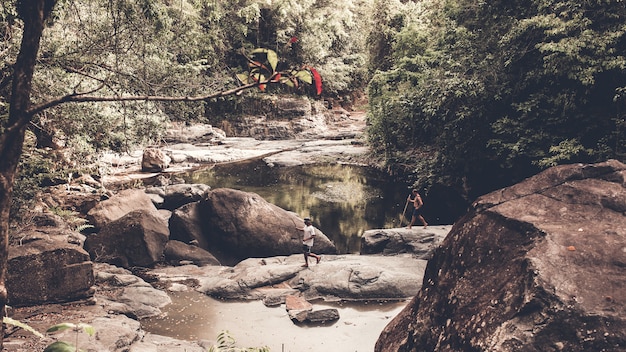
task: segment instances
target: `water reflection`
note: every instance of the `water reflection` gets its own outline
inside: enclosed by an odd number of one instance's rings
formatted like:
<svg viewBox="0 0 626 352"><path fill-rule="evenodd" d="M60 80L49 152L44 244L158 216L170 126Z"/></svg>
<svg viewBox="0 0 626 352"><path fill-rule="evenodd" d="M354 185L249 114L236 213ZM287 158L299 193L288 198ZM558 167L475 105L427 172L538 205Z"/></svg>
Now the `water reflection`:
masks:
<svg viewBox="0 0 626 352"><path fill-rule="evenodd" d="M400 214L404 208L408 190L405 184L394 182L386 175L369 168L334 164L297 166L293 167L269 167L261 159L238 163L216 165L209 169L194 172L188 175L186 181L190 183L203 183L215 188L226 187L259 194L267 201L280 207L294 212L302 217L311 216L315 225L332 240L340 253L358 253L360 249L360 239L363 232L370 229L400 227Z"/></svg>

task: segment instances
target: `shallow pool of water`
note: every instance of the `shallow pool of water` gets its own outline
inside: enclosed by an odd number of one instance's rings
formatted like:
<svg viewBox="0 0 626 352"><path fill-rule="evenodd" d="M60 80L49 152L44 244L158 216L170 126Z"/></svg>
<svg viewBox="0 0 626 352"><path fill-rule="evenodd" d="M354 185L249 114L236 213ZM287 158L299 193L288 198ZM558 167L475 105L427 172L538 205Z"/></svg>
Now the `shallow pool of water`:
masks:
<svg viewBox="0 0 626 352"><path fill-rule="evenodd" d="M365 230L400 227L407 224L402 215L409 192L409 186L392 180L389 176L370 168L336 164L314 165L291 167L270 167L261 160L244 162L218 165L208 169L194 172L188 175L186 181L190 183L204 183L214 188L225 187L259 194L267 201L287 210L293 211L301 217L311 217L315 226L330 238L335 244L340 254L359 253L361 237ZM437 219L430 219L426 213L427 220L433 225L438 224ZM408 209L406 217L411 217Z"/></svg>
<svg viewBox="0 0 626 352"><path fill-rule="evenodd" d="M289 319L284 305L277 307L267 307L260 301L221 301L196 292L176 292L170 294L173 303L162 309L167 316L142 320L141 324L143 329L152 333L190 341L201 340L215 341L221 332L228 331L239 347L269 347L272 352L328 351L337 352L368 352L373 350L378 337L386 325L403 309L407 302L336 303L312 302L315 310L337 307L340 317L338 321L317 325L296 324Z"/></svg>

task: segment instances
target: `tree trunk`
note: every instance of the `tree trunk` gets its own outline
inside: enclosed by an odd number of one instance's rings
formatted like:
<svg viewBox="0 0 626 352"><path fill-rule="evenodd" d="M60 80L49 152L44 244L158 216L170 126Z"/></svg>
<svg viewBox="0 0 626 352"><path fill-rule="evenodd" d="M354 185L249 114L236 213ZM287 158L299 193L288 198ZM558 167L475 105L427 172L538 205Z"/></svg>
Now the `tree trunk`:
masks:
<svg viewBox="0 0 626 352"><path fill-rule="evenodd" d="M32 117L28 112L30 105L30 98L33 74L45 21L55 4L55 0L30 0L19 2L17 10L24 23L23 36L19 54L16 60L12 82L12 91L10 101L9 119L0 127L0 317L4 318L7 301L7 293L5 283L8 255L9 215L13 186L19 160L21 156L24 138L26 129ZM0 350L3 346L4 325L0 331Z"/></svg>
<svg viewBox="0 0 626 352"><path fill-rule="evenodd" d="M32 80L45 22L56 4L56 0L23 0L16 2L17 11L24 24L22 41L19 54L13 67L12 86L10 101L9 116L7 120L0 120L0 318L4 317L7 300L7 293L5 283L8 255L9 229L9 215L14 182L18 165L23 149L23 144L26 130L34 115L54 106L69 102L140 101L200 101L212 98L237 94L245 90L267 84L281 83L276 79L280 72L276 72L264 81L256 81L228 90L202 96L191 97L149 96L108 97L74 93L34 106L31 103ZM3 347L4 325L0 330L0 351Z"/></svg>

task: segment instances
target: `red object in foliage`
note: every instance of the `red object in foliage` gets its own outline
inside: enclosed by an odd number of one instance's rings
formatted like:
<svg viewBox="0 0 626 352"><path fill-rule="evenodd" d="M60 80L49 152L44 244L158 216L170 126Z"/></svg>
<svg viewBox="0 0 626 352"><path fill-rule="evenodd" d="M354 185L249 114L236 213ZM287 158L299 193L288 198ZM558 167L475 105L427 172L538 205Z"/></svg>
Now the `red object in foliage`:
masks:
<svg viewBox="0 0 626 352"><path fill-rule="evenodd" d="M290 44L292 44L298 41L298 37L294 36L292 36L289 41Z"/></svg>
<svg viewBox="0 0 626 352"><path fill-rule="evenodd" d="M313 67L307 66L307 68L311 73L313 75L313 79L315 86L317 95L320 95L322 91L322 81L321 76Z"/></svg>

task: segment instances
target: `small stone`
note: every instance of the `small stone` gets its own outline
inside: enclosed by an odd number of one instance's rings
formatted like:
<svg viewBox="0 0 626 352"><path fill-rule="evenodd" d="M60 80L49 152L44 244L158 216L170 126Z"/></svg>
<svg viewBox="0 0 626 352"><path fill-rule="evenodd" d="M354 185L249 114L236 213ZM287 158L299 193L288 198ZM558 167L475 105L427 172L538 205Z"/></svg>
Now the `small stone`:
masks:
<svg viewBox="0 0 626 352"><path fill-rule="evenodd" d="M319 323L328 322L339 320L339 313L337 309L332 308L330 309L326 309L309 312L306 320L309 322Z"/></svg>

